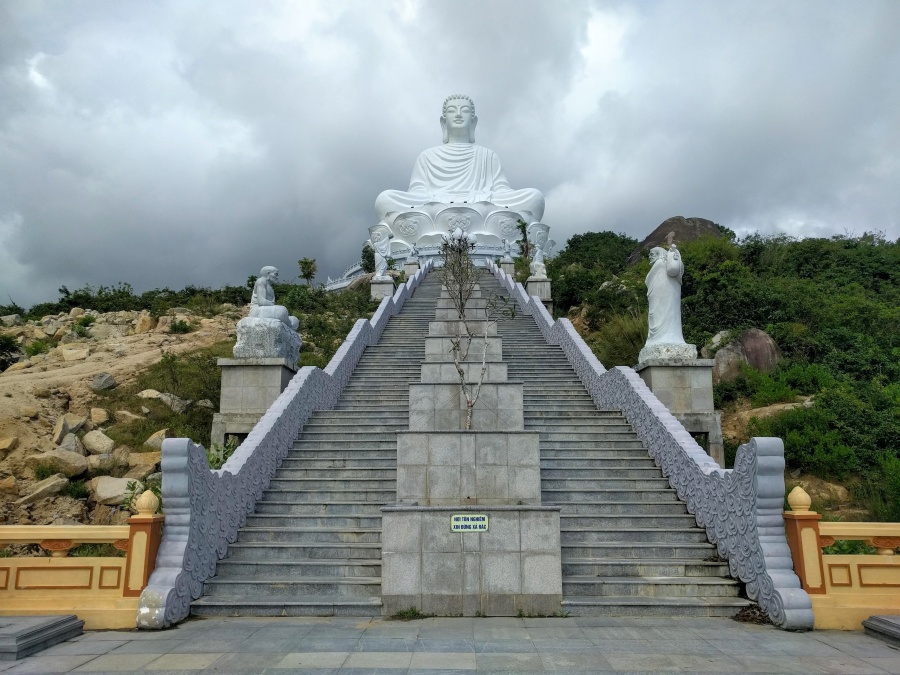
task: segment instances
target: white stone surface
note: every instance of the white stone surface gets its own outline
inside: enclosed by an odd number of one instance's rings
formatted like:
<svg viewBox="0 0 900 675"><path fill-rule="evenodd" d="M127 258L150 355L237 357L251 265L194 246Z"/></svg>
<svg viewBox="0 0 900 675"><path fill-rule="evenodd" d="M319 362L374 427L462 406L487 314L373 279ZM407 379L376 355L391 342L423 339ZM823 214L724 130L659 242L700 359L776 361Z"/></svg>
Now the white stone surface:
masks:
<svg viewBox="0 0 900 675"><path fill-rule="evenodd" d="M292 363L297 363L302 345L302 339L296 331L279 319L267 318L246 317L237 323L237 342L233 350L235 358L281 358L286 359Z"/></svg>
<svg viewBox="0 0 900 675"><path fill-rule="evenodd" d="M299 325L298 319L290 315L286 308L274 303L274 290L272 284L278 281L278 269L272 266L265 266L260 270L260 274L254 285L251 301L250 317L279 320L296 332Z"/></svg>
<svg viewBox="0 0 900 675"><path fill-rule="evenodd" d="M692 360L697 358L697 349L695 345L683 343L656 343L651 345L647 345L640 351L639 358L640 363L644 363L653 360L670 360L675 359Z"/></svg>
<svg viewBox="0 0 900 675"><path fill-rule="evenodd" d="M48 467L53 471L64 475L67 477L77 476L87 471L88 465L87 460L80 454L61 449L55 449L50 451L30 456L27 460L27 465L33 468L38 465L42 465Z"/></svg>
<svg viewBox="0 0 900 675"><path fill-rule="evenodd" d="M115 442L99 430L94 430L86 433L82 440L83 445L91 454L96 455L111 453L115 447Z"/></svg>
<svg viewBox="0 0 900 675"><path fill-rule="evenodd" d="M103 476L91 480L89 484L93 494L93 498L97 503L107 505L120 505L124 503L130 494L128 487L128 483L135 482L136 486L133 493L137 495L144 491L144 486L139 482L126 478L116 478L108 476Z"/></svg>

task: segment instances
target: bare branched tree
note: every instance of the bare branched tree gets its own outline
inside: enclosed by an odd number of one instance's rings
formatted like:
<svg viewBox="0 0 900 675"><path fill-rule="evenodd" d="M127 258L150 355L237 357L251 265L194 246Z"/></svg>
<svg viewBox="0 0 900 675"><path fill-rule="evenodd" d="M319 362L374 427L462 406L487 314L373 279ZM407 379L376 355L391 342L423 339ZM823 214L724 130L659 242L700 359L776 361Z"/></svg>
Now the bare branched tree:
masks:
<svg viewBox="0 0 900 675"><path fill-rule="evenodd" d="M441 253L444 261L443 280L464 330L457 336L451 338L451 349L461 389L466 399L467 406L464 430L471 430L473 411L478 399L487 369L488 334L502 317L514 317L515 313L506 297L490 294L486 295L487 305L484 318L473 321L467 316L466 308L478 282L479 272L470 256L476 245L476 239L459 228L442 238ZM463 365L467 360L471 346L477 337L482 339L481 367L477 381L467 381Z"/></svg>

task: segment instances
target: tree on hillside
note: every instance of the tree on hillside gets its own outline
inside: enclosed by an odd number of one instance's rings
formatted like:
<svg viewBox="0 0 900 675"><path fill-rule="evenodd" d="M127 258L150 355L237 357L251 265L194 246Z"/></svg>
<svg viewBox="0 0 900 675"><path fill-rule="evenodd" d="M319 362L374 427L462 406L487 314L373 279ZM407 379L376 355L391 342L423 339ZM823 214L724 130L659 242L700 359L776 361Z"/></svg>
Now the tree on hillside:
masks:
<svg viewBox="0 0 900 675"><path fill-rule="evenodd" d="M306 258L304 257L297 261L300 268L300 276L307 281L307 285L311 285L312 281L317 273L317 267L316 260L312 258Z"/></svg>
<svg viewBox="0 0 900 675"><path fill-rule="evenodd" d="M367 242L362 248L360 264L364 273L374 273L376 268L375 261L375 251Z"/></svg>

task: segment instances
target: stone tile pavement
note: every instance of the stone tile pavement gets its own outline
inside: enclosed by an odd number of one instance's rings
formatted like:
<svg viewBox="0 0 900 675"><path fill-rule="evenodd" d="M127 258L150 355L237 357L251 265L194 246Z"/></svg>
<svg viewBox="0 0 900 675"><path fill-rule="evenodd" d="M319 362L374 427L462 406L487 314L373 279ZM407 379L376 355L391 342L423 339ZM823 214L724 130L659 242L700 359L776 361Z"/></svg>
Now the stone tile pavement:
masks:
<svg viewBox="0 0 900 675"><path fill-rule="evenodd" d="M746 625L725 619L627 618L433 618L405 622L358 618L225 618L190 620L170 630L157 632L119 631L91 632L16 662L0 662L1 675L32 673L122 673L138 671L160 673L289 673L349 675L427 675L548 672L569 673L705 673L900 674L900 651L861 633L819 631L803 634L782 632L770 626Z"/></svg>

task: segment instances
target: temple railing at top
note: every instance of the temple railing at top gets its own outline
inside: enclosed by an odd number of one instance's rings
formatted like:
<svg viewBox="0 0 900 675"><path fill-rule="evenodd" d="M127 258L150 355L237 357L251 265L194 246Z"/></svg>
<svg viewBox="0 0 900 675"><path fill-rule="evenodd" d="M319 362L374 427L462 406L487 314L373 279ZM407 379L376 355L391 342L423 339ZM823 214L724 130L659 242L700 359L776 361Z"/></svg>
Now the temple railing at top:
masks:
<svg viewBox="0 0 900 675"><path fill-rule="evenodd" d="M392 297L384 298L372 318L358 320L324 371L314 367L301 367L286 388L220 470L210 471L205 449L186 438L165 440L162 447L162 491L167 520L155 570L141 596L137 622L139 628L159 629L177 623L189 615L191 601L202 594L204 581L215 574L217 561L225 556L229 544L236 540L237 534L313 411L331 409L337 402L366 347L377 343L391 316L397 313L433 266L428 260L420 270L396 290Z"/></svg>
<svg viewBox="0 0 900 675"><path fill-rule="evenodd" d="M824 522L821 515L810 510L811 498L802 488L796 487L787 498L792 511L783 514L787 523L787 538L793 555L794 565L805 589L810 595L817 629L863 630L862 622L870 616L882 614L895 615L900 613L900 555L896 555L900 542L900 523L858 522ZM823 553L822 549L833 545L837 541L862 541L876 549L876 553Z"/></svg>
<svg viewBox="0 0 900 675"><path fill-rule="evenodd" d="M523 286L491 262L488 267L516 302L523 313L533 316L548 344L559 345L599 409L620 409L670 483L717 549L719 555L728 562L731 575L744 582L748 597L757 602L773 623L785 629L800 630L813 628L813 615L810 600L793 570L790 551L786 540L782 513L784 493L784 455L782 441L777 438L755 438L738 449L734 469L724 470L709 456L650 390L633 369L624 366L606 370L568 320L564 318L554 321L538 297L528 295Z"/></svg>

